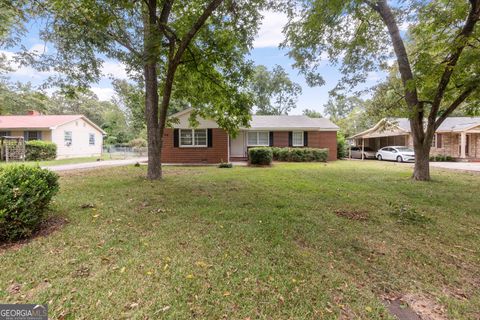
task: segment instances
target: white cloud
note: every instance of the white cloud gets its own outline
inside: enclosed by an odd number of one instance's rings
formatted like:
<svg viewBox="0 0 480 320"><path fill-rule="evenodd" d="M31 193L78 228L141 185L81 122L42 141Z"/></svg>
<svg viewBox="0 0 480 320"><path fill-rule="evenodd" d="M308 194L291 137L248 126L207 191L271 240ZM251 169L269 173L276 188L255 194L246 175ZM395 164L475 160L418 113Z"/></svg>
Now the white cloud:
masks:
<svg viewBox="0 0 480 320"><path fill-rule="evenodd" d="M28 50L31 52L38 54L43 54L48 52L48 47L44 44L39 43L34 45Z"/></svg>
<svg viewBox="0 0 480 320"><path fill-rule="evenodd" d="M128 74L126 70L126 66L123 64L119 62L117 62L113 60L108 60L103 63L102 70L102 74L106 77L111 77L119 79L128 79Z"/></svg>
<svg viewBox="0 0 480 320"><path fill-rule="evenodd" d="M91 89L97 96L99 100L104 101L110 101L113 96L115 95L115 91L110 87L91 87Z"/></svg>
<svg viewBox="0 0 480 320"><path fill-rule="evenodd" d="M287 15L283 13L274 12L270 11L262 12L263 18L261 26L259 31L255 39L253 44L255 48L276 47L284 40L284 36L282 32L283 28L287 24L288 19Z"/></svg>

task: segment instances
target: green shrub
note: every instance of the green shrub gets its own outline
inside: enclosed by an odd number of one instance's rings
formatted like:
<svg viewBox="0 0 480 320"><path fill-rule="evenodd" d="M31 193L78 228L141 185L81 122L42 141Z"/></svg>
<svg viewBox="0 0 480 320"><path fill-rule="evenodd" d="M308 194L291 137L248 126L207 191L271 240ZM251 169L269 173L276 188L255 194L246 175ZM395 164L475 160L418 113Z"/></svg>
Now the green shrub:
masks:
<svg viewBox="0 0 480 320"><path fill-rule="evenodd" d="M254 147L256 148L251 148L248 150L249 158L250 163L256 165L270 165L272 161L273 157L273 153L271 149L272 148L264 147Z"/></svg>
<svg viewBox="0 0 480 320"><path fill-rule="evenodd" d="M273 160L277 161L296 162L326 162L328 157L328 149L310 148L272 148Z"/></svg>
<svg viewBox="0 0 480 320"><path fill-rule="evenodd" d="M233 166L233 164L231 163L226 162L222 162L217 166L220 168L232 168Z"/></svg>
<svg viewBox="0 0 480 320"><path fill-rule="evenodd" d="M345 158L348 156L348 148L345 136L344 137L343 133L338 132L337 135L337 157L338 159Z"/></svg>
<svg viewBox="0 0 480 320"><path fill-rule="evenodd" d="M30 166L18 165L0 167L0 241L9 241L27 237L31 235L38 227L44 218L44 213L51 199L59 189L57 174L45 169Z"/></svg>
<svg viewBox="0 0 480 320"><path fill-rule="evenodd" d="M445 155L432 155L434 156L430 156L430 161L441 162L449 162L453 161L453 158L451 156Z"/></svg>
<svg viewBox="0 0 480 320"><path fill-rule="evenodd" d="M57 147L55 143L45 141L36 140L32 141L27 141L25 146L26 156L25 154L26 161L33 161L52 160L56 159Z"/></svg>

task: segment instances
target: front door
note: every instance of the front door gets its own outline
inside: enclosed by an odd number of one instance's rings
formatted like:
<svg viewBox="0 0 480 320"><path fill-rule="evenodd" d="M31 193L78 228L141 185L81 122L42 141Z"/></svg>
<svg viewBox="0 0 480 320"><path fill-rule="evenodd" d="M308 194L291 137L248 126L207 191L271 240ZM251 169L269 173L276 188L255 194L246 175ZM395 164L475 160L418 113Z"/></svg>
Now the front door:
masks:
<svg viewBox="0 0 480 320"><path fill-rule="evenodd" d="M229 140L231 141L230 148L230 156L233 157L246 157L246 148L245 137L245 133L244 131L240 131L235 138Z"/></svg>

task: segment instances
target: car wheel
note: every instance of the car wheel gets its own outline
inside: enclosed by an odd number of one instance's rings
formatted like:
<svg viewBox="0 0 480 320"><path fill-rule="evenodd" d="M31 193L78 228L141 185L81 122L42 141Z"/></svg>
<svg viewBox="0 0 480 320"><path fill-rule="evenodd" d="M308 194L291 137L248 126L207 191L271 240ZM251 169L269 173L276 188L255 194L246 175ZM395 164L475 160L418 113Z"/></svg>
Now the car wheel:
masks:
<svg viewBox="0 0 480 320"><path fill-rule="evenodd" d="M377 158L379 161L382 161L382 156L380 155L378 155Z"/></svg>
<svg viewBox="0 0 480 320"><path fill-rule="evenodd" d="M403 163L403 160L401 156L397 156L397 162L401 163L402 161Z"/></svg>

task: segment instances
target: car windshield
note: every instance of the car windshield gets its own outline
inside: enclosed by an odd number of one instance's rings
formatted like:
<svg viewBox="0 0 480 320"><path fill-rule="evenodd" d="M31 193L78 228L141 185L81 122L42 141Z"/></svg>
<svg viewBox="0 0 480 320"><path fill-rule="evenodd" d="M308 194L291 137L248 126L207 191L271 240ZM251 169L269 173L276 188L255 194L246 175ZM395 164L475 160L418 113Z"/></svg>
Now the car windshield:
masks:
<svg viewBox="0 0 480 320"><path fill-rule="evenodd" d="M369 147L364 147L364 151L372 151L374 150Z"/></svg>
<svg viewBox="0 0 480 320"><path fill-rule="evenodd" d="M399 148L395 148L400 152L414 152L414 150L410 148L406 147L397 147Z"/></svg>

